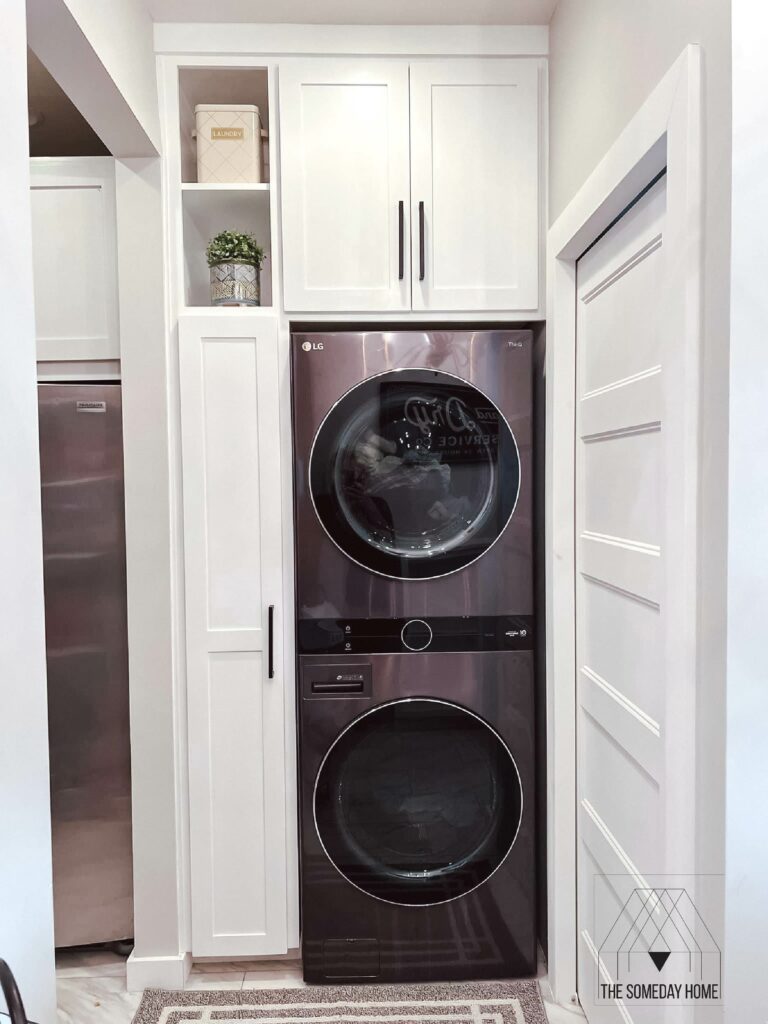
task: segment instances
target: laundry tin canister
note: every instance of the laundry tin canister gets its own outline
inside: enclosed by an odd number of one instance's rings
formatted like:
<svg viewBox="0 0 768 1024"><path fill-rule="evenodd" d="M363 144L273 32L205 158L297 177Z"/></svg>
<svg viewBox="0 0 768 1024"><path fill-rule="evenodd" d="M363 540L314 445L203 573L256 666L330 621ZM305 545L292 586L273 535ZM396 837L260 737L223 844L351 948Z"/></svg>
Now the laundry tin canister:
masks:
<svg viewBox="0 0 768 1024"><path fill-rule="evenodd" d="M197 151L197 178L199 183L260 183L262 179L262 140L267 134L262 130L259 108L253 105L211 104L199 104L195 107Z"/></svg>

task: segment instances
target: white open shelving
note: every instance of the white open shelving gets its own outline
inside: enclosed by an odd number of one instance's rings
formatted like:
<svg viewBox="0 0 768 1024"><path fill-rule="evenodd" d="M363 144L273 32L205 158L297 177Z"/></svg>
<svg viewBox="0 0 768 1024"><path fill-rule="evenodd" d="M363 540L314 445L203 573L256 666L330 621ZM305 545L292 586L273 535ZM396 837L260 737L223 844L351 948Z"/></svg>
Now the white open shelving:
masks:
<svg viewBox="0 0 768 1024"><path fill-rule="evenodd" d="M179 192L181 260L181 306L184 311L227 312L229 307L211 307L208 269L205 252L209 241L222 230L252 233L266 254L260 273L261 307L235 307L238 312L271 310L273 302L272 271L272 236L271 157L268 142L265 147L261 182L203 183L196 181L195 105L203 103L220 104L252 104L259 107L262 125L269 135L269 70L263 67L244 68L217 66L180 68L178 81L179 143Z"/></svg>

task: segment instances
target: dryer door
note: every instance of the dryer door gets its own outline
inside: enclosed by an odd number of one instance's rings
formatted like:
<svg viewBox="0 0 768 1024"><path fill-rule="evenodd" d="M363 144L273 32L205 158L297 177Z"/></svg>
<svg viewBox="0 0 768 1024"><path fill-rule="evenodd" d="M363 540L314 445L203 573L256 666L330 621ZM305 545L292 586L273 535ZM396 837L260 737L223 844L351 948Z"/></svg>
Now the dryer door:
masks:
<svg viewBox="0 0 768 1024"><path fill-rule="evenodd" d="M402 368L372 377L347 392L328 413L315 438L309 464L309 488L317 515L330 538L352 560L375 573L397 579L430 579L457 571L483 555L499 537L514 512L520 486L520 462L516 441L505 419L493 402L466 381L441 371Z"/></svg>
<svg viewBox="0 0 768 1024"><path fill-rule="evenodd" d="M508 747L486 722L461 707L438 700L418 698L385 704L356 719L330 748L317 776L314 799L315 822L321 843L336 868L355 886L378 899L401 905L433 905L463 896L485 881L505 859L515 840L522 815L522 791L517 768Z"/></svg>

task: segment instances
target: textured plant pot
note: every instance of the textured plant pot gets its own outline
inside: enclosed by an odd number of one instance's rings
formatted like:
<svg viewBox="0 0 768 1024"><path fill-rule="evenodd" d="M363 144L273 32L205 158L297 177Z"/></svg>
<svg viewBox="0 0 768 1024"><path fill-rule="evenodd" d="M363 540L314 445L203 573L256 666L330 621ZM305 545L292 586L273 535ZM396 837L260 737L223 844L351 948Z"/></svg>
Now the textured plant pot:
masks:
<svg viewBox="0 0 768 1024"><path fill-rule="evenodd" d="M211 304L215 306L225 305L252 306L260 306L260 274L258 269L251 264L231 262L214 265L210 269Z"/></svg>

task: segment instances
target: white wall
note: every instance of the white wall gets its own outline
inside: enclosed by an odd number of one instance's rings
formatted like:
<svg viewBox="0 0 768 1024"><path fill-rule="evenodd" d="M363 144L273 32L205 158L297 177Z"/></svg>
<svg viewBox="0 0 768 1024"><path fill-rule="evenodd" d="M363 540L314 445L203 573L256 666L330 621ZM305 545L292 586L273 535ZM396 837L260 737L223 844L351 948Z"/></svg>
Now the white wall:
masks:
<svg viewBox="0 0 768 1024"><path fill-rule="evenodd" d="M697 862L690 871L722 872L724 851L724 761L727 498L724 482L727 477L730 193L730 0L560 0L550 25L550 217L555 220L666 71L688 43L698 43L703 48L705 169L704 340L701 387L702 450L700 519L702 534L699 687L697 697L697 793Z"/></svg>
<svg viewBox="0 0 768 1024"><path fill-rule="evenodd" d="M142 0L27 0L29 41L32 49L114 156L150 156L159 152L160 138L152 22Z"/></svg>
<svg viewBox="0 0 768 1024"><path fill-rule="evenodd" d="M169 346L165 312L164 255L160 159L116 161L118 268L121 321L121 359L123 395L129 654L133 803L135 948L131 964L131 984L149 983L162 975L145 972L168 968L171 980L183 966L183 955L189 947L186 918L186 768L183 640L172 617L177 571L171 551L178 515L174 499L176 464L170 446L169 407L178 410L178 401L169 387L169 360L176 357Z"/></svg>
<svg viewBox="0 0 768 1024"><path fill-rule="evenodd" d="M768 398L768 291L765 284L768 255L768 10L752 0L733 0L733 164L730 380L731 391L730 452L728 668L727 722L726 923L725 995L727 1024L768 1020L768 991L764 969L768 959L768 872L765 864L768 847L768 747L765 740L768 721L768 650L765 619L768 608Z"/></svg>
<svg viewBox="0 0 768 1024"><path fill-rule="evenodd" d="M0 621L3 633L0 648L0 921L0 955L15 971L29 1017L41 1024L55 1024L55 992L46 680L36 380L26 80L25 0L4 0L0 49L0 85L4 106L2 154L0 161L0 329L0 521Z"/></svg>

